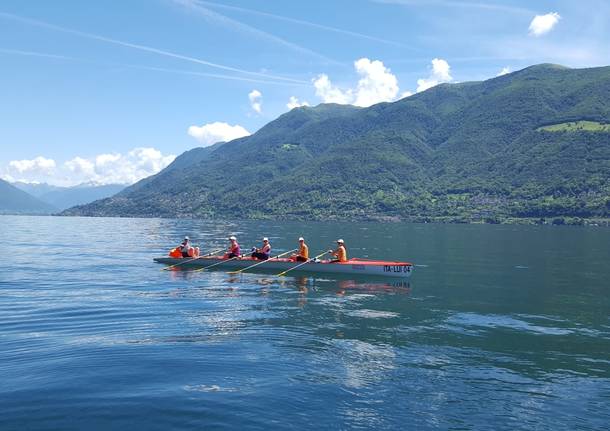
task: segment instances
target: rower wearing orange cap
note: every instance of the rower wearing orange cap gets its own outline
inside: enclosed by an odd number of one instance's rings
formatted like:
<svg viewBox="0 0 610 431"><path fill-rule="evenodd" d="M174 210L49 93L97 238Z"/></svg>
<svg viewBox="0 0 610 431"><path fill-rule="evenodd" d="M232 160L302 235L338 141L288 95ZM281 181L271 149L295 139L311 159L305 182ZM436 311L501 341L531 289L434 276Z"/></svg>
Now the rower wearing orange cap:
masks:
<svg viewBox="0 0 610 431"><path fill-rule="evenodd" d="M347 262L347 253L343 239L338 239L337 242L338 246L336 250L330 250L327 252L336 258L330 261L331 263L340 262Z"/></svg>

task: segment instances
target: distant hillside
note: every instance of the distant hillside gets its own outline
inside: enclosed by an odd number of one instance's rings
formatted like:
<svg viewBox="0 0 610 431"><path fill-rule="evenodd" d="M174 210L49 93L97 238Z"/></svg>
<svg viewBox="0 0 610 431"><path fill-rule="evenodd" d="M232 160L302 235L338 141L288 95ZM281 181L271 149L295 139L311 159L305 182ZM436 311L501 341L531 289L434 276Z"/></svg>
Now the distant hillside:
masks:
<svg viewBox="0 0 610 431"><path fill-rule="evenodd" d="M103 185L85 184L69 187L52 186L45 183L40 184L18 183L13 183L14 186L34 196L52 206L59 211L78 205L86 204L101 199L112 196L123 190L126 186L117 184Z"/></svg>
<svg viewBox="0 0 610 431"><path fill-rule="evenodd" d="M0 180L0 214L49 214L58 210L57 209L46 203L13 186L4 180Z"/></svg>
<svg viewBox="0 0 610 431"><path fill-rule="evenodd" d="M45 183L31 183L16 181L18 182L12 182L11 185L37 198L39 198L45 194L53 191L61 189L61 187L55 186Z"/></svg>
<svg viewBox="0 0 610 431"><path fill-rule="evenodd" d="M65 214L121 216L194 217L388 219L471 221L499 221L513 217L610 217L610 134L603 126L610 123L610 68L570 69L553 65L539 65L486 81L441 85L393 103L382 103L366 108L329 104L294 109L268 124L253 135L211 148L193 150L184 154L164 170L110 198L67 210Z"/></svg>

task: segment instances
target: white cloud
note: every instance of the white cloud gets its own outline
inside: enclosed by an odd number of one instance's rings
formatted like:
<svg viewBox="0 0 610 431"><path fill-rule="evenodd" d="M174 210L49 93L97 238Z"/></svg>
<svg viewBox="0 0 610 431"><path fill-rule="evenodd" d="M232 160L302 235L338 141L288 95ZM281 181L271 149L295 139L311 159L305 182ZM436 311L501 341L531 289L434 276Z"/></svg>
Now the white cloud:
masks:
<svg viewBox="0 0 610 431"><path fill-rule="evenodd" d="M496 77L502 76L510 73L511 71L512 70L508 67L503 67L496 75Z"/></svg>
<svg viewBox="0 0 610 431"><path fill-rule="evenodd" d="M416 91L419 92L424 91L441 83L450 82L453 80L452 76L450 74L450 67L447 61L443 59L435 58L432 61L432 70L430 76L427 78L418 79L417 82L418 86Z"/></svg>
<svg viewBox="0 0 610 431"><path fill-rule="evenodd" d="M46 182L50 184L68 186L84 183L109 184L131 184L151 175L155 174L167 166L175 159L175 155L163 155L160 151L153 148L136 148L125 154L117 153L102 154L89 158L85 158L77 156L59 165L53 160L40 157L30 160L11 161L2 176L7 179L32 183Z"/></svg>
<svg viewBox="0 0 610 431"><path fill-rule="evenodd" d="M411 96L412 94L413 96L413 93L409 91L406 91L402 93L399 97L399 99L400 99Z"/></svg>
<svg viewBox="0 0 610 431"><path fill-rule="evenodd" d="M308 102L304 101L300 102L297 97L293 96L291 96L288 103L285 105L287 106L289 110L291 110L298 107L306 106L310 106Z"/></svg>
<svg viewBox="0 0 610 431"><path fill-rule="evenodd" d="M313 82L316 94L324 103L352 104L359 106L366 107L378 103L396 100L399 90L397 78L391 72L381 61L377 60L372 61L367 58L361 58L354 62L354 67L360 78L355 88L350 88L343 90L332 84L329 78L326 74L319 75Z"/></svg>
<svg viewBox="0 0 610 431"><path fill-rule="evenodd" d="M250 135L250 133L246 129L239 125L235 125L233 126L227 123L221 122L215 122L200 126L190 126L188 129L188 134L195 138L205 146L208 146L223 141L227 142L238 138Z"/></svg>
<svg viewBox="0 0 610 431"><path fill-rule="evenodd" d="M536 15L532 20L529 26L529 34L537 37L545 34L551 31L561 18L560 14L554 12L543 15Z"/></svg>
<svg viewBox="0 0 610 431"><path fill-rule="evenodd" d="M260 114L262 111L262 93L255 89L248 94L248 98L251 106L254 111Z"/></svg>
<svg viewBox="0 0 610 431"><path fill-rule="evenodd" d="M48 174L52 172L56 167L56 163L53 159L49 159L39 156L35 158L30 160L15 160L9 162L9 168L15 172L19 174L28 174L32 172L43 172Z"/></svg>
<svg viewBox="0 0 610 431"><path fill-rule="evenodd" d="M329 78L326 74L321 74L313 80L316 95L321 98L324 103L350 104L353 98L352 90L343 91L337 87L333 86Z"/></svg>
<svg viewBox="0 0 610 431"><path fill-rule="evenodd" d="M372 61L367 58L361 58L354 63L355 69L361 77L358 83L354 105L366 107L377 103L395 100L399 90L396 76L391 73L390 69L386 68L382 62L378 60Z"/></svg>
<svg viewBox="0 0 610 431"><path fill-rule="evenodd" d="M75 175L81 177L91 177L95 175L95 164L93 161L76 156L72 159L65 162L63 166L70 172Z"/></svg>

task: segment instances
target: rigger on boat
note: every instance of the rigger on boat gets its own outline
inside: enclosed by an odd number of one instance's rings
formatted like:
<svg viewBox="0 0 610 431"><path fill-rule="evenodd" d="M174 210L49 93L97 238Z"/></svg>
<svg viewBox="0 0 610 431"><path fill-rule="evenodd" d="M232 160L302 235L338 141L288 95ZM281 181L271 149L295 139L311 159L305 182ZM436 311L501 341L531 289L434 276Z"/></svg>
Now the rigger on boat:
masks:
<svg viewBox="0 0 610 431"><path fill-rule="evenodd" d="M177 267L195 269L199 271L211 268L232 270L237 273L253 270L272 272L279 271L277 275L282 276L292 271L308 273L364 275L405 278L411 275L413 268L412 263L399 261L391 261L354 258L348 259L345 243L342 239L337 240L337 249L325 251L310 259L308 248L303 238L299 238L298 248L271 257L271 246L267 238L264 239L262 248L254 248L251 255L247 256L243 254L235 236L229 237L230 245L223 255L215 255L224 250L215 250L205 255L192 257L179 255L172 250L168 257L153 258L155 262L170 265L163 269L169 269ZM326 254L330 255L332 259L320 260ZM291 253L295 253L288 257L283 257Z"/></svg>

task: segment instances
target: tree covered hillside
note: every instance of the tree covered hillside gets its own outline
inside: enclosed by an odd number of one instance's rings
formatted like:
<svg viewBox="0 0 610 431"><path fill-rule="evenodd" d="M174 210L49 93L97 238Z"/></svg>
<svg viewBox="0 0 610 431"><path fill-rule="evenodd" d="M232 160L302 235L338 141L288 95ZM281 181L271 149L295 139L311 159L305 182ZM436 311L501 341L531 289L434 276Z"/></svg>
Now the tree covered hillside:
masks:
<svg viewBox="0 0 610 431"><path fill-rule="evenodd" d="M610 124L610 68L570 69L553 65L539 65L486 81L441 85L393 103L382 103L366 108L328 104L293 109L248 137L185 153L163 171L128 188L116 196L69 210L65 214L124 216L287 218L363 218L436 219L457 221L500 220L509 217L608 217L610 212L610 133L605 125ZM561 126L583 121L597 123L598 127Z"/></svg>

